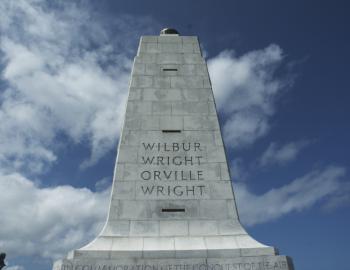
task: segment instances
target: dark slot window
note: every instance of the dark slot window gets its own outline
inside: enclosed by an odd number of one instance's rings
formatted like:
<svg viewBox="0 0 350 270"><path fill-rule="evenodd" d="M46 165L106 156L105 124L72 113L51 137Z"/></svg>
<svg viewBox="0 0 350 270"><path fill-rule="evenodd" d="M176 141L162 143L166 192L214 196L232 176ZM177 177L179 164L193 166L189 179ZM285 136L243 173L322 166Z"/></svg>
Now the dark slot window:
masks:
<svg viewBox="0 0 350 270"><path fill-rule="evenodd" d="M162 212L185 212L185 209L181 208L182 209L167 208L163 209L162 208Z"/></svg>
<svg viewBox="0 0 350 270"><path fill-rule="evenodd" d="M162 130L163 133L181 133L181 130Z"/></svg>
<svg viewBox="0 0 350 270"><path fill-rule="evenodd" d="M179 69L173 68L163 68L163 71L176 71Z"/></svg>

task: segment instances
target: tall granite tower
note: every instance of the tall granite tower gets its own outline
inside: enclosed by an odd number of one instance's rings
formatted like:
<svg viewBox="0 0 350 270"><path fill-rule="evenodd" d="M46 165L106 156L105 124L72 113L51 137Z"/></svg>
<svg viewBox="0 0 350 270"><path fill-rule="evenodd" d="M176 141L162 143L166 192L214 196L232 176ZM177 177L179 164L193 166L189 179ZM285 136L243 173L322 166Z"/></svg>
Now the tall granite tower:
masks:
<svg viewBox="0 0 350 270"><path fill-rule="evenodd" d="M261 270L265 269L282 270L294 269L289 257L277 255L275 248L261 244L252 238L242 227L239 220L223 143L207 67L201 53L197 36L180 36L174 29L164 29L159 36L142 36L133 66L124 124L119 143L109 214L105 227L98 237L86 246L70 252L65 259L55 262L53 270Z"/></svg>

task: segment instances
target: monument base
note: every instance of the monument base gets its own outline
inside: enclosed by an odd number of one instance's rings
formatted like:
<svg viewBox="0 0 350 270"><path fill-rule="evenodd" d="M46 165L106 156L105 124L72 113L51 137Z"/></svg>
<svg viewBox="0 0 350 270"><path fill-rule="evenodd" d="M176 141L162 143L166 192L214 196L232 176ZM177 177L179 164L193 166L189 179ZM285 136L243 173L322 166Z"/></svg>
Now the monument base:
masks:
<svg viewBox="0 0 350 270"><path fill-rule="evenodd" d="M54 264L53 270L294 270L290 257L277 255L275 256L248 256L232 258L199 258L175 259L171 258L167 259L151 259L129 258L107 259L90 258L76 259L65 259L57 261Z"/></svg>

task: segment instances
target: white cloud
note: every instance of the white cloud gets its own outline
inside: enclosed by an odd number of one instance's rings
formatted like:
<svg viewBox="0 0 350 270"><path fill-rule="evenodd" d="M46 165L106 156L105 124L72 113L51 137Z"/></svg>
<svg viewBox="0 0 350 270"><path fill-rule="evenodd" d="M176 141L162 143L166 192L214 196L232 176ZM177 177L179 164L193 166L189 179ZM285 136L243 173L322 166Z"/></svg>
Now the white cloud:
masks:
<svg viewBox="0 0 350 270"><path fill-rule="evenodd" d="M58 258L68 251L82 246L95 237L102 228L103 223L106 219L110 192L110 189L95 193L85 188L74 188L70 186L63 186L48 188L42 188L36 185L31 181L19 174L14 173L6 175L0 175L0 190L3 191L0 197L0 249L13 256L25 255L30 256L40 256L50 258Z"/></svg>
<svg viewBox="0 0 350 270"><path fill-rule="evenodd" d="M4 87L0 93L0 166L8 171L23 169L38 173L57 159L57 135L63 133L74 143L86 143L91 150L91 157L82 163L83 168L94 164L109 150L115 145L123 117L131 65L130 40L135 40L135 45L141 29L147 33L150 27L145 27L145 22L152 26L152 21L147 18L135 18L128 16L120 16L109 23L107 28L102 19L96 17L85 2L79 6L73 2L57 2L54 9L45 1L20 0L16 1L5 0L0 2L0 28L1 32L0 49L1 62L3 66L1 77Z"/></svg>
<svg viewBox="0 0 350 270"><path fill-rule="evenodd" d="M283 53L279 46L273 44L264 49L250 52L238 57L236 56L234 51L224 51L217 56L208 60L208 67L218 108L228 117L224 124L223 133L226 144L230 147L239 147L246 146L254 142L259 138L267 133L270 127L269 122L269 118L274 114L274 101L276 97L288 84L288 80L276 77L275 72L283 60Z"/></svg>
<svg viewBox="0 0 350 270"><path fill-rule="evenodd" d="M24 267L19 265L14 265L16 266L10 266L6 267L6 270L25 270L25 268Z"/></svg>
<svg viewBox="0 0 350 270"><path fill-rule="evenodd" d="M280 164L284 164L295 159L300 152L308 143L305 141L300 141L298 142L291 142L284 145L277 145L276 143L272 142L265 151L262 155L259 162L261 166L265 166L271 164L277 163Z"/></svg>
<svg viewBox="0 0 350 270"><path fill-rule="evenodd" d="M238 183L234 184L237 201L241 219L244 224L248 225L252 225L273 220L292 212L301 211L308 208L325 199L332 199L343 187L344 183L342 180L346 173L344 168L340 167L328 167L321 170L315 170L301 177L294 180L288 184L278 188L272 189L265 193L260 195L253 194L244 183Z"/></svg>
<svg viewBox="0 0 350 270"><path fill-rule="evenodd" d="M342 188L333 196L324 204L323 209L327 211L331 211L337 208L350 205L350 184L348 181L346 184L342 185Z"/></svg>

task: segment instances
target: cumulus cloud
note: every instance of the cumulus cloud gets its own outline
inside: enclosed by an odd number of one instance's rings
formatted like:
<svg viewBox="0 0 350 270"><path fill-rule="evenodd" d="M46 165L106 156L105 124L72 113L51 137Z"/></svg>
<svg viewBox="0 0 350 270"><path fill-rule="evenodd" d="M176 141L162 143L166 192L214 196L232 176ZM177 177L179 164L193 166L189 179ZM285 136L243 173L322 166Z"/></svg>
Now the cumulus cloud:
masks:
<svg viewBox="0 0 350 270"><path fill-rule="evenodd" d="M68 251L82 246L92 239L99 233L106 218L107 213L110 189L105 190L95 193L85 188L74 188L70 186L63 186L47 188L42 188L20 174L12 173L13 174L0 175L0 190L4 191L0 197L0 229L0 249L5 251L12 256L20 255L31 256L39 256L49 258L58 258Z"/></svg>
<svg viewBox="0 0 350 270"><path fill-rule="evenodd" d="M275 100L277 96L291 82L287 79L278 77L275 74L283 60L283 51L278 45L272 44L262 50L258 50L247 53L241 56L237 56L234 51L223 51L217 56L208 60L208 67L218 108L227 117L223 127L223 133L226 144L230 147L241 147L249 145L268 132L270 127L269 118L275 113Z"/></svg>
<svg viewBox="0 0 350 270"><path fill-rule="evenodd" d="M103 20L96 17L86 4L80 6L72 2L53 2L24 0L16 1L5 0L0 2L0 28L1 34L0 47L2 88L0 94L0 167L12 171L23 169L38 173L57 159L57 151L55 144L58 134L65 134L72 143L86 143L91 150L91 157L80 165L84 168L94 164L109 150L115 145L123 117L131 65L130 43L132 39L136 43L141 30L150 31L144 24L152 25L152 20L145 18L135 18L128 16L121 16L108 23L110 27L105 27Z"/></svg>
<svg viewBox="0 0 350 270"><path fill-rule="evenodd" d="M312 207L318 202L327 199L326 206L328 201L332 201L334 196L342 189L344 184L343 179L346 173L345 169L341 167L331 167L319 170L315 170L303 176L292 181L288 184L281 187L272 189L265 193L260 195L252 193L244 183L239 183L235 184L235 192L239 211L242 222L247 225L252 225L273 220L292 212L297 212Z"/></svg>
<svg viewBox="0 0 350 270"><path fill-rule="evenodd" d="M284 145L279 145L274 142L271 143L262 155L259 162L261 166L265 166L271 164L284 164L295 159L300 152L304 147L308 145L308 142L304 141L301 141L297 142L291 142Z"/></svg>

